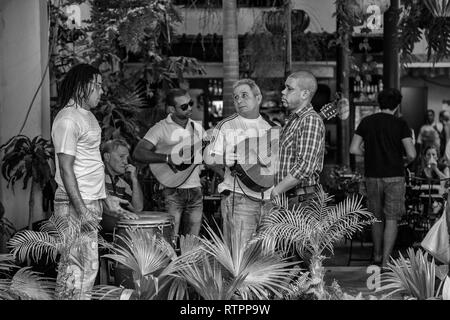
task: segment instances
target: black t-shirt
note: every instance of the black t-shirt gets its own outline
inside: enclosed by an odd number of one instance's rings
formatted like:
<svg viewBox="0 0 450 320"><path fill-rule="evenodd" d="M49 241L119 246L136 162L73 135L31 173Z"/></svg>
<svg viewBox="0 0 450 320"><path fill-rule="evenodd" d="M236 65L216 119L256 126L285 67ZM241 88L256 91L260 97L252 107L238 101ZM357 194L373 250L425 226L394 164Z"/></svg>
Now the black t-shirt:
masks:
<svg viewBox="0 0 450 320"><path fill-rule="evenodd" d="M411 131L406 122L402 119L386 113L380 112L363 118L355 133L363 138L365 151L364 153L365 171L365 176L378 178L385 177L395 177L404 176L404 167L403 162L404 147L401 139L411 137Z"/></svg>

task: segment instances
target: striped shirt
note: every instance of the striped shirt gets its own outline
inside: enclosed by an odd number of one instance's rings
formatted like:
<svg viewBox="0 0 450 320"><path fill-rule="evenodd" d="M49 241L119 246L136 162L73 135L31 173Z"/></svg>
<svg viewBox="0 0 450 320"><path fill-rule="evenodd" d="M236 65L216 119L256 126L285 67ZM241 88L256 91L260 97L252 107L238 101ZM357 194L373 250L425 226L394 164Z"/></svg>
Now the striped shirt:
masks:
<svg viewBox="0 0 450 320"><path fill-rule="evenodd" d="M288 119L281 133L279 151L279 169L275 177L275 183L277 184L285 178L289 173L294 177L300 181L297 187L303 187L315 185L319 183L319 175L323 167L324 154L325 148L325 127L322 119L314 110L310 104L309 106L291 114Z"/></svg>
<svg viewBox="0 0 450 320"><path fill-rule="evenodd" d="M231 152L234 148L238 158L237 163L242 163L245 158L245 154L241 154L243 150L237 150L240 143L247 138L252 138L263 137L271 127L269 123L261 116L255 119L244 118L236 113L220 121L213 130L209 150L210 155L222 156L225 157L225 152ZM224 181L218 185L218 193L227 190L242 194L258 199L269 199L271 188L267 190L262 194L251 190L238 178L233 176L229 167L225 166ZM224 165L225 159L221 158L222 162L217 164Z"/></svg>
<svg viewBox="0 0 450 320"><path fill-rule="evenodd" d="M126 200L130 202L132 201L132 190L130 186L124 179L119 176L112 176L106 172L105 179L105 183L107 194L116 196L121 199Z"/></svg>

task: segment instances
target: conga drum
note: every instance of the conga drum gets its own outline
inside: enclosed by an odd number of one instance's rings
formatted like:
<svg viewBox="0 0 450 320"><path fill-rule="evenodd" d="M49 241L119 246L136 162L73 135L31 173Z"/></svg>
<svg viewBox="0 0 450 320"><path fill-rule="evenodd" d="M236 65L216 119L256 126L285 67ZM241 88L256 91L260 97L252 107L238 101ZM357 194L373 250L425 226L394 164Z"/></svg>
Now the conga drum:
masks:
<svg viewBox="0 0 450 320"><path fill-rule="evenodd" d="M121 244L121 241L117 235L126 236L127 229L132 231L139 229L147 233L151 236L156 236L156 238L163 238L173 246L174 244L174 218L166 212L146 211L139 214L139 219L132 220L132 219L119 219L114 229L113 240L115 244ZM115 284L119 286L120 285L132 289L134 288L133 279L131 270L120 264L117 264L115 270Z"/></svg>

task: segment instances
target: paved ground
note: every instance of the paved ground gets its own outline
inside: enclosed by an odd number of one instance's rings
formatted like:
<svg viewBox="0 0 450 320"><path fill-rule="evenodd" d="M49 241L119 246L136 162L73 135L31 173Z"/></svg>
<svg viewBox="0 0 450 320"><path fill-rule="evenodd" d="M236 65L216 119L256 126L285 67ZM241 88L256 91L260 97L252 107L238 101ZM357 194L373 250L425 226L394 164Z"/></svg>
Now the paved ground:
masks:
<svg viewBox="0 0 450 320"><path fill-rule="evenodd" d="M374 283L374 275L376 270L367 268L371 265L372 243L368 242L354 241L350 260L350 241L348 240L335 245L334 251L334 255L329 254L329 258L324 261L324 265L326 269L325 281L327 285L331 285L335 279L343 291L354 296L361 292L364 297L368 298L369 294L381 298L381 294L375 293L373 289L369 289L370 285ZM397 246L393 254L397 258L399 250L404 255L406 248Z"/></svg>

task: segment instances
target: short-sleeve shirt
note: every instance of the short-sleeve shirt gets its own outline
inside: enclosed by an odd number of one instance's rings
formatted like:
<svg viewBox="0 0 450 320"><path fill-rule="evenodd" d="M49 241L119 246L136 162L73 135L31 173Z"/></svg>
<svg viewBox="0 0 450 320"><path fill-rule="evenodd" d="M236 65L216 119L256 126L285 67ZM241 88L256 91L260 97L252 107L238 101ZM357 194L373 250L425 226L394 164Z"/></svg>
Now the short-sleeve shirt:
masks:
<svg viewBox="0 0 450 320"><path fill-rule="evenodd" d="M89 111L75 105L70 107L66 107L60 110L55 118L52 128L52 138L55 149L55 154L62 153L75 157L73 168L74 172L82 199L91 200L106 199L105 184L105 175L104 166L99 149L101 141L101 129L95 116ZM64 186L60 172L59 163L57 160L55 180L61 190L67 193Z"/></svg>
<svg viewBox="0 0 450 320"><path fill-rule="evenodd" d="M130 202L132 201L132 190L129 184L121 177L116 175L117 176L112 177L111 175L107 174L106 173L105 180L106 190L108 195L112 195L124 200L126 200Z"/></svg>
<svg viewBox="0 0 450 320"><path fill-rule="evenodd" d="M364 144L365 177L381 178L388 177L400 177L404 176L404 160L403 162L404 148L402 139L407 138L411 138L411 131L407 124L404 120L387 113L381 112L363 118L355 133L363 138Z"/></svg>
<svg viewBox="0 0 450 320"><path fill-rule="evenodd" d="M132 202L132 190L130 186L122 177L118 176L112 177L110 174L106 173L105 180L106 190L108 195L112 195L127 201ZM104 214L103 215L101 223L102 230L101 235L108 241L114 241L109 233L112 233L116 224L119 220L119 218L110 215Z"/></svg>
<svg viewBox="0 0 450 320"><path fill-rule="evenodd" d="M219 156L224 155L224 151L233 149L246 138L254 138L264 136L271 127L269 123L261 116L255 119L251 119L245 118L237 114L234 114L218 123L213 131L209 153ZM250 189L238 178L236 178L237 182L235 185L234 180L234 176L232 176L230 168L225 165L225 170L224 181L218 185L218 193L222 192L225 190L234 191L238 193L247 195L260 200L262 197L261 193L256 192ZM272 188L266 190L263 195L264 199L269 199ZM236 151L238 157L241 156L238 149Z"/></svg>
<svg viewBox="0 0 450 320"><path fill-rule="evenodd" d="M171 154L172 150L184 140L189 141L190 137L194 137L199 140L192 140L193 144L197 141L201 142L204 137L204 131L202 126L198 123L189 119L185 128L174 122L170 113L166 118L160 121L150 128L144 137L148 141L156 146L155 152L165 154ZM200 187L201 185L199 174L201 168L197 166L187 180L177 188L185 189L190 188Z"/></svg>

